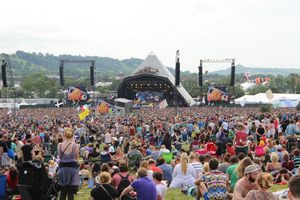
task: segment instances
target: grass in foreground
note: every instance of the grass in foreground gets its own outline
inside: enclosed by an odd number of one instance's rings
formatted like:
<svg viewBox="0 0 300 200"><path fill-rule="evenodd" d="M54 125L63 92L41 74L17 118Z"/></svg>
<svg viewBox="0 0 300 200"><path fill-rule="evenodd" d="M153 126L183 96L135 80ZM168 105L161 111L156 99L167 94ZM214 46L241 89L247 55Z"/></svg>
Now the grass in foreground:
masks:
<svg viewBox="0 0 300 200"><path fill-rule="evenodd" d="M195 198L187 196L181 193L179 189L168 189L165 200L192 200ZM81 189L75 197L75 200L90 200L90 192L91 190L85 187ZM286 185L273 185L273 187L271 189L272 192L275 192L284 189L288 188L287 187Z"/></svg>

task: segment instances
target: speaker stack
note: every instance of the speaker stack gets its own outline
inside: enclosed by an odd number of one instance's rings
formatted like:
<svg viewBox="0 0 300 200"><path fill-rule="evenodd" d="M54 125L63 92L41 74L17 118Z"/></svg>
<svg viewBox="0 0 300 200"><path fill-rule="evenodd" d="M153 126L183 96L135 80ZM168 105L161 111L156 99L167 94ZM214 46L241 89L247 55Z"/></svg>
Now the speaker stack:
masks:
<svg viewBox="0 0 300 200"><path fill-rule="evenodd" d="M6 68L7 64L3 59L1 65L2 75L3 87L8 87L7 81Z"/></svg>
<svg viewBox="0 0 300 200"><path fill-rule="evenodd" d="M64 65L62 61L60 64L59 70L60 80L61 86L64 86Z"/></svg>
<svg viewBox="0 0 300 200"><path fill-rule="evenodd" d="M200 60L200 66L198 67L199 71L198 77L199 75L198 83L201 88L203 85L203 81L202 76L203 78L203 73L202 60Z"/></svg>
<svg viewBox="0 0 300 200"><path fill-rule="evenodd" d="M90 67L90 84L93 86L95 86L95 77L94 79L95 71L95 67L93 63Z"/></svg>
<svg viewBox="0 0 300 200"><path fill-rule="evenodd" d="M179 86L180 84L180 66L179 57L177 56L176 60L175 75L175 86Z"/></svg>
<svg viewBox="0 0 300 200"><path fill-rule="evenodd" d="M234 61L232 61L231 70L231 75L230 86L234 86L235 82L235 65Z"/></svg>

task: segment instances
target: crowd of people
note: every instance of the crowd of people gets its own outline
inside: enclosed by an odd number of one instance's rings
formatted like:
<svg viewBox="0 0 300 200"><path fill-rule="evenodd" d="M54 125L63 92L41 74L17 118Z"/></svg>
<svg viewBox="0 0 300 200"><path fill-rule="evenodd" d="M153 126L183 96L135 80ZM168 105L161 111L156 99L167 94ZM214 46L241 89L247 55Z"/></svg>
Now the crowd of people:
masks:
<svg viewBox="0 0 300 200"><path fill-rule="evenodd" d="M0 114L0 142L1 172L7 180L6 188L13 194L21 193L17 186L22 180L24 163L40 162L50 180L57 180L60 190L59 200L74 199L74 195L85 183L91 190L90 197L96 200L130 199L145 200L165 200L169 188L176 188L186 194L192 196L196 199L232 199L236 200L245 199L277 199L284 197L291 199L300 199L300 178L298 170L300 163L300 143L297 138L300 133L300 112L294 109L277 109L269 113L263 113L256 108L191 107L193 108L172 108L158 109L150 108L138 110L125 116L102 115L95 113L86 120L80 121L75 108L23 109L17 111L15 115L7 114L7 110L3 109ZM287 185L281 191L271 192L272 184Z"/></svg>

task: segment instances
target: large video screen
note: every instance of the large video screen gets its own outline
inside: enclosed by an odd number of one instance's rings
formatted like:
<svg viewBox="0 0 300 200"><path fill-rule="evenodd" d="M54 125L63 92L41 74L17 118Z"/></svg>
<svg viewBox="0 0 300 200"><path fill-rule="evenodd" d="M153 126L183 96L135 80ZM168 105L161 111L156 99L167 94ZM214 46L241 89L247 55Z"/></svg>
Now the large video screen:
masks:
<svg viewBox="0 0 300 200"><path fill-rule="evenodd" d="M223 101L228 102L229 100L228 91L226 87L209 86L208 88L207 97L207 101L209 102L213 102L213 101L217 102L221 102Z"/></svg>
<svg viewBox="0 0 300 200"><path fill-rule="evenodd" d="M141 92L137 92L136 95L135 101L138 101L142 103L153 102L160 102L163 98L163 94L164 96L163 92L147 91L139 91Z"/></svg>

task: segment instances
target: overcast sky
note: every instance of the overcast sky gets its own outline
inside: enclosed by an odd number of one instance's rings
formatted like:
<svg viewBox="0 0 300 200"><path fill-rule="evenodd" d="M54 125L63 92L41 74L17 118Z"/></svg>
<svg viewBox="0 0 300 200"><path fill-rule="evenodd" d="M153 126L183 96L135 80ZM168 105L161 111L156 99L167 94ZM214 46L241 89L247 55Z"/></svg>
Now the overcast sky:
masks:
<svg viewBox="0 0 300 200"><path fill-rule="evenodd" d="M133 57L144 59L152 50L165 65L174 67L176 49L180 49L180 54L182 70L196 71L200 59L215 58L236 58L236 62L247 66L260 67L300 67L300 0L294 0L117 0L26 0L22 1L12 0L0 2L0 52L13 53L19 50L34 52L51 53L55 55L63 54L105 56L121 59ZM221 64L203 66L210 72L225 67Z"/></svg>

